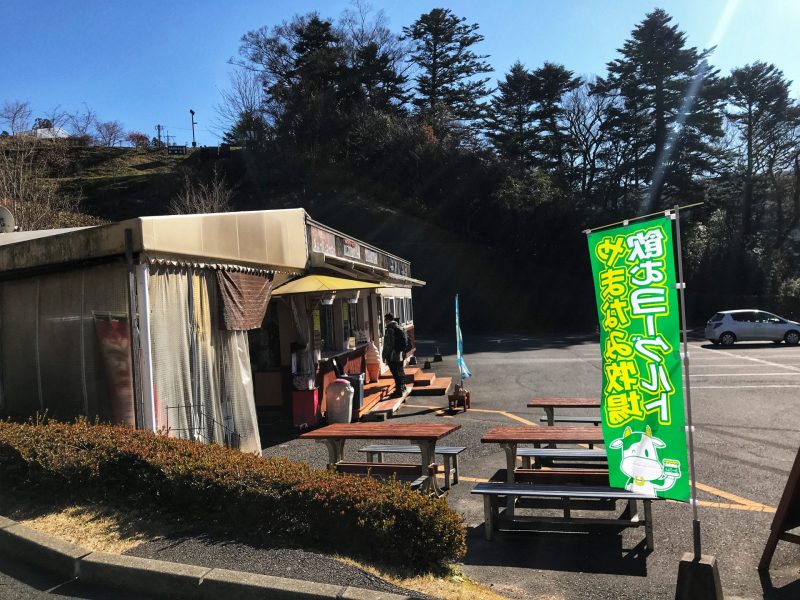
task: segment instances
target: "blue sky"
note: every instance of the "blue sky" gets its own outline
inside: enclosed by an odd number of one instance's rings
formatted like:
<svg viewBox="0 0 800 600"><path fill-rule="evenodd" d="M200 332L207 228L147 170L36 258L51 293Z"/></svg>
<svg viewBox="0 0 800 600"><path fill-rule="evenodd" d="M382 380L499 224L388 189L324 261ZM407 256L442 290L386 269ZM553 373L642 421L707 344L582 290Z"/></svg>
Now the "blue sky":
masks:
<svg viewBox="0 0 800 600"><path fill-rule="evenodd" d="M326 17L338 17L350 0L236 1L138 0L134 2L87 0L0 0L0 103L9 100L30 100L36 115L59 105L63 110L74 111L86 103L104 120L120 120L128 130L139 130L153 136L156 123L165 125L178 144L191 141L190 107L196 111L198 144L217 144L218 138L211 124L220 89L225 87L230 68L226 60L237 53L239 38L248 30L275 24L296 14L316 10ZM663 0L659 2L632 0L546 0L372 1L372 6L385 11L392 29L397 31L431 8L446 7L478 24L486 39L478 50L488 55L499 78L517 58L531 68L545 61L559 62L581 75L601 74L636 24L653 8L659 6L672 15L693 46L704 47L718 39L718 50L711 61L725 72L756 60L774 62L793 82L794 95L800 93L800 0ZM730 18L726 28L717 28L728 7Z"/></svg>

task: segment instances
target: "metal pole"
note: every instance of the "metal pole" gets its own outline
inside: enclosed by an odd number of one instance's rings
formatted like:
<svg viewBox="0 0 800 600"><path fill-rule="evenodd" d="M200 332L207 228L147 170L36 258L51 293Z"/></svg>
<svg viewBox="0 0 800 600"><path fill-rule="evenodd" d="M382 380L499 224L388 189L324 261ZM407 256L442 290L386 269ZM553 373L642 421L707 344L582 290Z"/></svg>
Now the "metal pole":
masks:
<svg viewBox="0 0 800 600"><path fill-rule="evenodd" d="M192 133L193 137L192 146L193 148L196 147L195 134L195 127L196 123L194 119L195 114L194 110L190 109L192 128Z"/></svg>
<svg viewBox="0 0 800 600"><path fill-rule="evenodd" d="M691 493L691 499L693 518L693 530L694 556L695 560L699 560L701 556L701 534L697 499L695 459L694 454L693 427L691 396L691 388L689 376L689 365L690 359L689 354L685 302L685 284L683 275L682 260L680 220L680 208L677 204L674 208L674 215L677 244L678 285L680 298L681 320L684 358L683 360L686 396L688 444L690 467Z"/></svg>
<svg viewBox="0 0 800 600"><path fill-rule="evenodd" d="M125 256L128 274L127 282L128 294L128 307L131 342L131 374L133 390L135 421L135 425L138 430L145 427L141 385L139 332L137 318L137 286L133 256L133 233L131 229L125 229Z"/></svg>

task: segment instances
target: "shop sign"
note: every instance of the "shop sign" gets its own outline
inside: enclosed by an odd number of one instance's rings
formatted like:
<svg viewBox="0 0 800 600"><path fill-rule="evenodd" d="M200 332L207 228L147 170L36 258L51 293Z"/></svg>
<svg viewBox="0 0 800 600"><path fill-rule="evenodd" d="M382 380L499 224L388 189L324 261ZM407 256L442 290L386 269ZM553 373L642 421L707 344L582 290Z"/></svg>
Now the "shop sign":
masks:
<svg viewBox="0 0 800 600"><path fill-rule="evenodd" d="M390 273L397 274L403 276L408 276L408 265L405 263L389 257L388 265Z"/></svg>
<svg viewBox="0 0 800 600"><path fill-rule="evenodd" d="M671 220L665 217L640 224L593 232L588 239L600 326L600 339L602 359L602 392L601 409L604 439L608 455L610 486L682 501L689 499L689 485L680 348L680 322L677 296Z"/></svg>
<svg viewBox="0 0 800 600"><path fill-rule="evenodd" d="M366 262L371 264L378 265L379 263L379 257L378 253L374 251L364 247L364 258Z"/></svg>
<svg viewBox="0 0 800 600"><path fill-rule="evenodd" d="M361 260L361 246L357 242L343 237L342 242L343 254L348 257L356 259Z"/></svg>
<svg viewBox="0 0 800 600"><path fill-rule="evenodd" d="M332 256L336 255L335 235L332 233L310 225L311 246L312 251L321 253Z"/></svg>

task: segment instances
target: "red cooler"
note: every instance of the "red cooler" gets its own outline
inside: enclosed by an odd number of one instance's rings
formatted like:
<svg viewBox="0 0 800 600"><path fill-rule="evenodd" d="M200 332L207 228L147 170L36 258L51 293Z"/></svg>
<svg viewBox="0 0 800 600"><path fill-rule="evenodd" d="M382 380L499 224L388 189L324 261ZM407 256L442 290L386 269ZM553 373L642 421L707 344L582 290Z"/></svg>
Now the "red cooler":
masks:
<svg viewBox="0 0 800 600"><path fill-rule="evenodd" d="M317 425L321 418L318 389L306 391L292 391L292 400L293 425L301 429L313 427Z"/></svg>

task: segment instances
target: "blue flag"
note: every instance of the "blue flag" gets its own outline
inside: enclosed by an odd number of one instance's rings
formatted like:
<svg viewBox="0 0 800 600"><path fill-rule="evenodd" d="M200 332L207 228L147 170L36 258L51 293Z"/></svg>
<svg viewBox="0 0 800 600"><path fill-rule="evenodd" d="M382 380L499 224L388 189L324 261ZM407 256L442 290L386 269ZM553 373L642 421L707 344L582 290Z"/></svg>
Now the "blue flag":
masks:
<svg viewBox="0 0 800 600"><path fill-rule="evenodd" d="M458 293L455 298L455 318L456 328L457 350L457 362L460 372L462 380L471 377L472 374L465 362L463 358L463 339L460 326L459 307Z"/></svg>

